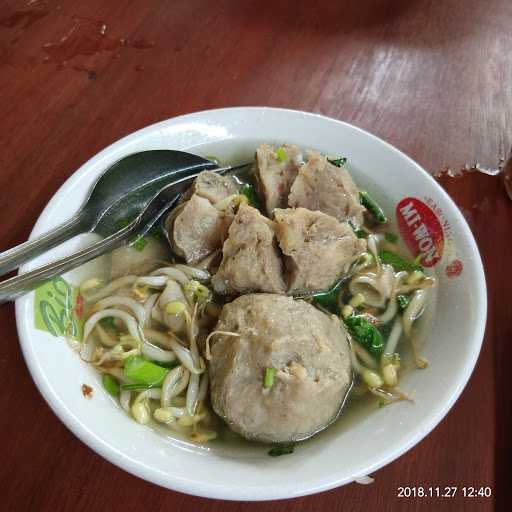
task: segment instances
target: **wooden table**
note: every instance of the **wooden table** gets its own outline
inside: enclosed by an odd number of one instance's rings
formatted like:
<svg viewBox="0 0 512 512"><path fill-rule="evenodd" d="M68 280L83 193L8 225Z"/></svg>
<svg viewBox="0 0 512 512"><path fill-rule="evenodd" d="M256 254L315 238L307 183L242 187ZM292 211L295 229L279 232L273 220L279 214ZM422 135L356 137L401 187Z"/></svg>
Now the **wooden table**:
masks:
<svg viewBox="0 0 512 512"><path fill-rule="evenodd" d="M477 160L494 166L512 145L512 2L508 0L431 0L259 1L225 0L126 1L26 0L2 3L0 18L0 180L2 221L0 249L23 242L48 199L71 173L103 147L132 131L167 118L197 110L236 105L271 105L317 112L348 121L390 141L432 172ZM354 484L315 496L273 503L247 504L205 500L168 491L141 481L106 462L75 438L51 412L32 383L19 350L12 304L0 308L3 338L0 371L2 462L0 469L0 509L12 511L81 510L299 511L330 510L420 510L441 507L452 510L488 510L505 505L510 493L510 457L512 422L509 376L512 306L511 277L507 274L512 250L512 207L498 179L474 174L458 179L444 179L449 192L463 210L477 238L487 272L489 299L487 334L478 365L464 393L445 420L422 443L374 475L376 482L368 486ZM397 486L493 486L493 498L415 499L397 498Z"/></svg>

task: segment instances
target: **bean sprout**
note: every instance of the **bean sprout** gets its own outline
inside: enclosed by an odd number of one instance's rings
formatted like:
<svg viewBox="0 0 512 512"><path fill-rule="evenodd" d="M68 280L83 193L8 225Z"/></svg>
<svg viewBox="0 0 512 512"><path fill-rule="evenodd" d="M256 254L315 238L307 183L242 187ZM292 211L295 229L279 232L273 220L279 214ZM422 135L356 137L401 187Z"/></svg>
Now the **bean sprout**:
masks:
<svg viewBox="0 0 512 512"><path fill-rule="evenodd" d="M171 349L171 337L160 331L155 330L146 328L142 331L144 335L147 340L156 344L165 349Z"/></svg>
<svg viewBox="0 0 512 512"><path fill-rule="evenodd" d="M131 336L132 336L136 339L141 339L141 332L134 318L129 314L118 309L105 309L95 313L86 321L84 328L84 340L86 342L96 323L105 318L112 317L122 320L125 324Z"/></svg>
<svg viewBox="0 0 512 512"><path fill-rule="evenodd" d="M362 347L359 343L353 342L354 351L358 358L369 368L373 369L377 369L377 365L375 361L368 351Z"/></svg>
<svg viewBox="0 0 512 512"><path fill-rule="evenodd" d="M159 296L160 295L156 293L149 296L144 303L145 317L146 320L144 326L150 328L152 327L152 312L153 308L158 300Z"/></svg>
<svg viewBox="0 0 512 512"><path fill-rule="evenodd" d="M396 299L397 291L399 287L402 280L407 276L407 272L403 271L398 273L394 276L394 280L392 289L388 303L388 306L386 310L382 315L378 317L379 321L383 323L386 323L393 319L396 315L398 307Z"/></svg>
<svg viewBox="0 0 512 512"><path fill-rule="evenodd" d="M182 345L179 342L176 337L171 337L171 347L177 357L186 368L193 374L199 374L203 373L204 369L200 367L195 365L193 358L190 351Z"/></svg>
<svg viewBox="0 0 512 512"><path fill-rule="evenodd" d="M164 276L147 276L145 277L139 277L134 283L134 288L136 288L144 285L156 289L163 288L166 286L168 279Z"/></svg>
<svg viewBox="0 0 512 512"><path fill-rule="evenodd" d="M130 408L131 395L131 391L127 390L121 390L120 395L120 404L123 409L127 412L129 412Z"/></svg>
<svg viewBox="0 0 512 512"><path fill-rule="evenodd" d="M102 288L97 292L93 294L89 295L85 295L84 297L87 302L96 302L110 295L121 288L132 285L136 282L138 276L132 275L121 277L113 281L106 286Z"/></svg>
<svg viewBox="0 0 512 512"><path fill-rule="evenodd" d="M401 319L398 315L395 319L394 323L386 344L383 354L391 354L395 353L398 342L402 333L402 323Z"/></svg>
<svg viewBox="0 0 512 512"><path fill-rule="evenodd" d="M191 374L190 377L189 384L187 389L186 400L186 408L189 415L192 416L194 415L197 407L200 378L199 374Z"/></svg>
<svg viewBox="0 0 512 512"><path fill-rule="evenodd" d="M201 378L201 380L200 384L197 398L198 402L202 402L206 399L208 388L209 378L208 373L209 372L205 371Z"/></svg>
<svg viewBox="0 0 512 512"><path fill-rule="evenodd" d="M205 357L207 360L211 360L211 356L210 343L211 338L216 335L220 335L236 337L240 337L241 335L242 334L231 332L225 331L221 331L217 330L219 331L214 331L210 333L207 337L205 341Z"/></svg>
<svg viewBox="0 0 512 512"><path fill-rule="evenodd" d="M144 327L145 322L146 318L146 312L143 306L138 302L133 299L127 297L117 296L110 296L102 299L94 304L93 310L103 310L107 308L123 306L130 310L131 313L136 317L140 327Z"/></svg>
<svg viewBox="0 0 512 512"><path fill-rule="evenodd" d="M187 388L190 377L190 372L182 366L179 366L170 371L167 375L162 385L161 407L169 407L171 404L171 400Z"/></svg>
<svg viewBox="0 0 512 512"><path fill-rule="evenodd" d="M176 268L168 267L160 268L150 273L151 276L166 276L172 279L182 285L186 284L189 280L189 277L182 271Z"/></svg>
<svg viewBox="0 0 512 512"><path fill-rule="evenodd" d="M117 340L112 337L105 329L103 329L100 323L96 323L95 327L95 331L96 331L100 340L100 341L104 346L111 347L115 346L117 342Z"/></svg>
<svg viewBox="0 0 512 512"><path fill-rule="evenodd" d="M142 346L141 351L143 355L152 360L164 363L170 363L176 361L176 355L171 351L164 350L152 344L147 341L145 341Z"/></svg>
<svg viewBox="0 0 512 512"><path fill-rule="evenodd" d="M403 328L406 335L409 339L411 337L412 323L422 314L426 300L427 296L427 291L423 289L418 289L414 294L409 304L403 314L402 318Z"/></svg>
<svg viewBox="0 0 512 512"><path fill-rule="evenodd" d="M210 273L206 270L198 268L180 264L175 264L174 267L179 270L186 274L189 278L196 279L200 281L208 281L211 277Z"/></svg>

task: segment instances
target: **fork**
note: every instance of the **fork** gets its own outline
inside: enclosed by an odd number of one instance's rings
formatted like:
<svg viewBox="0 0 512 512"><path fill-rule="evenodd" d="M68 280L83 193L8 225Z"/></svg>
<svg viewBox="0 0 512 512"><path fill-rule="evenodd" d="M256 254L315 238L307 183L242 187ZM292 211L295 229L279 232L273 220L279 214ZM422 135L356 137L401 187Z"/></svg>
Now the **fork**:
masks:
<svg viewBox="0 0 512 512"><path fill-rule="evenodd" d="M184 193L200 173L197 172L174 182L164 187L154 195L135 218L129 224L103 239L76 253L6 280L0 283L0 304L13 300L20 296L33 290L48 280L63 273L71 270L93 259L127 243L128 241L145 236L159 220L174 208ZM212 172L223 174L248 166L246 164L236 166L213 169Z"/></svg>

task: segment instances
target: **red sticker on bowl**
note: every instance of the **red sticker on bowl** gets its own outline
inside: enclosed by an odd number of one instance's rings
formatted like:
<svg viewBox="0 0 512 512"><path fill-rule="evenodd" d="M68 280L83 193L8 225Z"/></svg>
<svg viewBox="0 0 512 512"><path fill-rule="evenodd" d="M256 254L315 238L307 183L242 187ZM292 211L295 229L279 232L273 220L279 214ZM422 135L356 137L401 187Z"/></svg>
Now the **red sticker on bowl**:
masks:
<svg viewBox="0 0 512 512"><path fill-rule="evenodd" d="M416 257L420 254L421 264L426 267L433 267L441 258L443 253L444 243L444 234L440 221L432 210L423 202L417 198L409 197L400 201L396 208L396 215L399 229L403 238L413 255Z"/></svg>

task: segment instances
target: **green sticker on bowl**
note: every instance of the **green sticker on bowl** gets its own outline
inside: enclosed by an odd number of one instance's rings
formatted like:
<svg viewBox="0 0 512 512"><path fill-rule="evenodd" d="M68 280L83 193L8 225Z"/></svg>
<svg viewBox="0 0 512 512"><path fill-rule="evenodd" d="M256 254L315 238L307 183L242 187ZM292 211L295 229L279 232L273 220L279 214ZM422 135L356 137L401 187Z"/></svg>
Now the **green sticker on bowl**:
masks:
<svg viewBox="0 0 512 512"><path fill-rule="evenodd" d="M58 277L38 287L35 292L34 312L35 326L37 329L48 332L54 336L63 336L67 335L79 340L83 337L83 298L79 293L77 288L71 285L62 277Z"/></svg>

